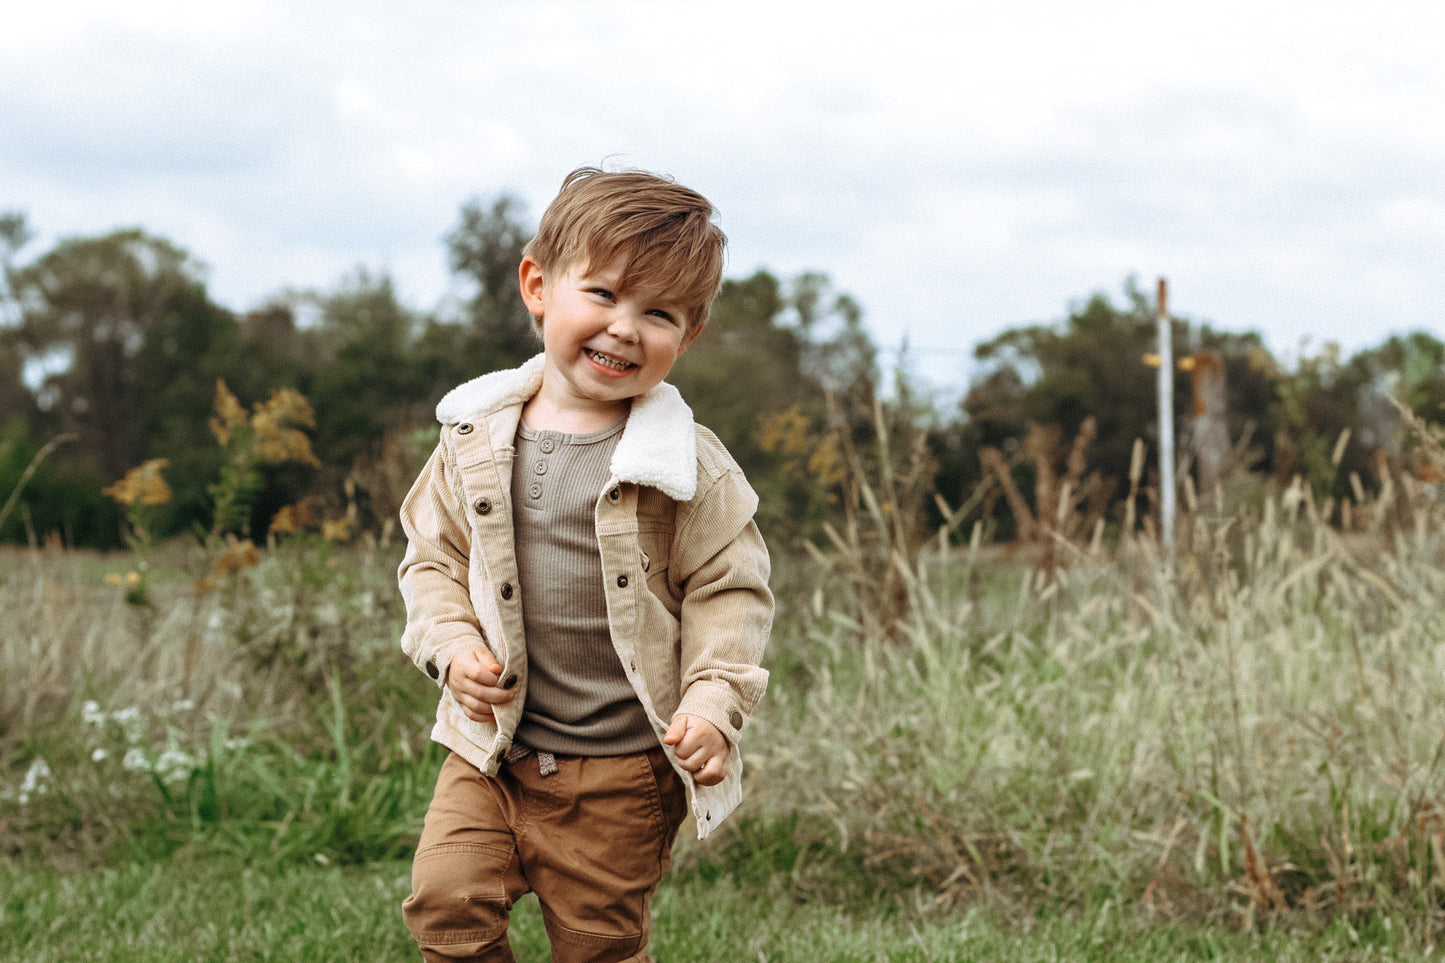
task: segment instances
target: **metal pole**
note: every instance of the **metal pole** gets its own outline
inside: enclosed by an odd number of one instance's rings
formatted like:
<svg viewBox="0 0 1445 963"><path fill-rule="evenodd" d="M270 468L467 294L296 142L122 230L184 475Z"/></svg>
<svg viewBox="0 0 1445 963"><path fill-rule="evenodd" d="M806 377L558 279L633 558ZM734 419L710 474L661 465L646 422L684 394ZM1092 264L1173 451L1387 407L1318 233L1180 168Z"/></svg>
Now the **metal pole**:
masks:
<svg viewBox="0 0 1445 963"><path fill-rule="evenodd" d="M1158 406L1161 513L1161 535L1167 567L1172 571L1175 557L1175 516L1176 512L1175 443L1173 400L1173 370L1172 333L1167 306L1167 281L1161 277L1158 282L1157 310L1159 367L1158 372Z"/></svg>

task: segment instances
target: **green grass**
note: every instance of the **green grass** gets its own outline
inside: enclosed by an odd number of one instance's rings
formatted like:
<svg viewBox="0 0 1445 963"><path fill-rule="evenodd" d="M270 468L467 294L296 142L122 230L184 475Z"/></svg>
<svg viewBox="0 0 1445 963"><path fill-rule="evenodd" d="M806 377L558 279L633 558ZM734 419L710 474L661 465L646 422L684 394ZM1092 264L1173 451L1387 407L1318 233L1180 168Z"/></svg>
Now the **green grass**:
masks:
<svg viewBox="0 0 1445 963"><path fill-rule="evenodd" d="M295 865L264 869L225 859L182 861L128 864L68 873L23 863L0 863L0 960L30 963L230 961L385 961L419 959L398 911L409 885L409 862L389 861L349 867ZM1416 958L1398 953L1388 932L1373 933L1373 942L1342 924L1312 935L1282 932L1248 935L1217 928L1145 922L1131 909L1110 908L1089 918L1012 917L979 909L943 914L888 904L847 906L800 898L784 875L745 884L731 877L710 880L686 872L665 882L657 897L653 956L668 963L875 963L943 963L947 961L1097 961L1101 963L1161 963L1203 960L1260 961L1354 961ZM548 959L539 909L529 896L515 909L511 938L521 963Z"/></svg>
<svg viewBox="0 0 1445 963"><path fill-rule="evenodd" d="M1165 579L1144 541L1074 552L1050 578L972 550L899 571L903 596L860 593L859 578L899 558L780 560L776 589L782 609L769 656L773 684L743 743L749 775L744 807L707 843L684 840L658 902L659 960L1108 960L1424 958L1445 928L1445 605L1445 517L1422 499L1405 527L1382 501L1367 532L1341 536L1295 490L1235 518L1194 518L1178 578ZM399 546L335 547L297 538L207 591L192 589L197 560L175 545L159 553L149 605L135 606L103 578L126 561L48 552L0 554L0 679L0 955L15 959L406 959L412 951L396 911L440 754L427 740L437 692L397 651L402 614L394 575ZM516 919L522 958L546 958L534 905ZM874 543L860 535L838 551L864 553Z"/></svg>

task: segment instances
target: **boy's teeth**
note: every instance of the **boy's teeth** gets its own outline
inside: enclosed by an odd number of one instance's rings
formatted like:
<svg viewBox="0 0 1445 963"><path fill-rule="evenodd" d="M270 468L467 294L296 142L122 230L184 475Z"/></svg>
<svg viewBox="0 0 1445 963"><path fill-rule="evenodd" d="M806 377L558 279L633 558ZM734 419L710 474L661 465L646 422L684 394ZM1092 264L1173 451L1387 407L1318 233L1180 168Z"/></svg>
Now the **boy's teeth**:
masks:
<svg viewBox="0 0 1445 963"><path fill-rule="evenodd" d="M588 352L594 360L605 365L617 369L621 371L632 366L629 362L623 361L598 352Z"/></svg>

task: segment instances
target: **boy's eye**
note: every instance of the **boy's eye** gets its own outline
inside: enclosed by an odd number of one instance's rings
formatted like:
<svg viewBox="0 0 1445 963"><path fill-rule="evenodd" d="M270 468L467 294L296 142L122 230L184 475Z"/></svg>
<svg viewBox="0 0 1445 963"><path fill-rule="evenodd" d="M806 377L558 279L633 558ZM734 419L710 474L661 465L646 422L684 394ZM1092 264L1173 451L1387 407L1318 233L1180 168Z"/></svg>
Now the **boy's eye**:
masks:
<svg viewBox="0 0 1445 963"><path fill-rule="evenodd" d="M610 290L603 288L593 288L590 293L596 296L609 300L614 300L614 295Z"/></svg>
<svg viewBox="0 0 1445 963"><path fill-rule="evenodd" d="M672 313L661 309L651 309L648 313L665 321L675 323L675 318Z"/></svg>

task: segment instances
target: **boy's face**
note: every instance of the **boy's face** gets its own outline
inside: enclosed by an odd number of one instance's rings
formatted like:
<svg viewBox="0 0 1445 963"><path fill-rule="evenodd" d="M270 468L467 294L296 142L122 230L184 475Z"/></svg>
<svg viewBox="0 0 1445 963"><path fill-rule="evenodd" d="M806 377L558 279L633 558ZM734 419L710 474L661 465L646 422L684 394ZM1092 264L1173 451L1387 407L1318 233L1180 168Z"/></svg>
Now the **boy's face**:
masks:
<svg viewBox="0 0 1445 963"><path fill-rule="evenodd" d="M620 260L606 266L576 265L547 277L531 256L523 258L518 272L523 299L530 313L543 319L543 338L546 362L541 395L576 414L613 420L628 410L632 398L640 396L664 380L678 358L701 329L689 331L688 320L667 294L635 284L622 294L617 293L624 263Z"/></svg>

